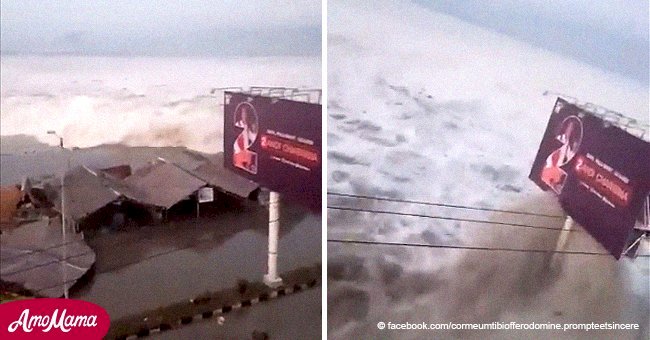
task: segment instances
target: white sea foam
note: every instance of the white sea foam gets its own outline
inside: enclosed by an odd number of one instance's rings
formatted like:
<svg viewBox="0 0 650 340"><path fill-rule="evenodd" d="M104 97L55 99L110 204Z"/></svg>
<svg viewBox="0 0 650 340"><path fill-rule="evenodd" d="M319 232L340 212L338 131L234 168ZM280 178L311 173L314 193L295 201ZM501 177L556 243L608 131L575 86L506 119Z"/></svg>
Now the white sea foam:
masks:
<svg viewBox="0 0 650 340"><path fill-rule="evenodd" d="M232 86L275 86L321 88L320 59L309 57L277 57L226 59L202 58L158 58L82 57L70 56L40 57L2 56L1 65L1 135L27 134L35 136L42 142L57 144L56 138L46 135L47 130L57 130L68 146L86 147L106 143L122 143L135 146L184 146L204 152L217 152L222 149L223 121L222 93L211 93L212 88Z"/></svg>

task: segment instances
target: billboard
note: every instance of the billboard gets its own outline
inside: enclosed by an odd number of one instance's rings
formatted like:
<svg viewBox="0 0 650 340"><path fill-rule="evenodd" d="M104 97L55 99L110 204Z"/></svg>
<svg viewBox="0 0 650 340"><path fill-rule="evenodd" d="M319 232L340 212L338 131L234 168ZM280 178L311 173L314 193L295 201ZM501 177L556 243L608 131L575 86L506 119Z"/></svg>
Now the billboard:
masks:
<svg viewBox="0 0 650 340"><path fill-rule="evenodd" d="M573 219L579 223L616 258L620 258L646 198L650 191L650 143L630 134L622 129L605 121L600 117L558 97L529 176L541 189L553 191L558 197L563 208Z"/></svg>
<svg viewBox="0 0 650 340"><path fill-rule="evenodd" d="M307 206L314 210L321 211L322 152L321 143L321 105L284 99L234 92L225 92L224 105L224 164L226 168L271 190L279 192L285 198Z"/></svg>

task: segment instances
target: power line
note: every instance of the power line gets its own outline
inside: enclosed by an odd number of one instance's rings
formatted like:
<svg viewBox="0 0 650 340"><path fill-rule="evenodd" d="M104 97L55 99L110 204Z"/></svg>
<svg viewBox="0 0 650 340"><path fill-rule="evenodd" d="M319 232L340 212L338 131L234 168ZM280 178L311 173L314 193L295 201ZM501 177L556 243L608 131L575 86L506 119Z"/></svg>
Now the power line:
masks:
<svg viewBox="0 0 650 340"><path fill-rule="evenodd" d="M13 272L1 274L4 276L9 276L28 271L38 268L48 266L52 264L60 263L66 261L70 259L79 257L90 254L94 254L94 250L93 252L92 249L90 251L86 251L75 255L73 255L59 259L43 263L31 267L25 268L20 269Z"/></svg>
<svg viewBox="0 0 650 340"><path fill-rule="evenodd" d="M144 262L153 258L170 254L179 251L185 250L196 246L202 243L209 242L207 241L200 241L192 244L162 252L153 254L149 256L142 258L138 261L128 263L120 265L101 271L100 271L95 274L102 274L107 273L128 267L137 264ZM34 293L58 287L62 285L75 282L79 280L79 278L76 279L60 282L55 285L43 288L33 291ZM27 269L29 270L37 267L38 266L29 268ZM62 260L54 262L52 263L62 262Z"/></svg>
<svg viewBox="0 0 650 340"><path fill-rule="evenodd" d="M141 263L154 258L170 254L176 252L186 250L197 246L204 243L213 242L213 240L203 240L205 241L200 241L189 244L184 246L153 254L142 258L137 261L123 264L98 272L96 273L101 274L106 273L114 271L137 264Z"/></svg>
<svg viewBox="0 0 650 340"><path fill-rule="evenodd" d="M117 270L146 261L153 258L170 254L176 252L185 250L207 243L215 242L213 239L208 239L206 240L201 240L193 242L189 242L185 245L165 251L153 254L142 258L137 261L123 264L98 272L100 274L111 272ZM213 237L233 235L227 232L222 233L217 233L213 234Z"/></svg>
<svg viewBox="0 0 650 340"><path fill-rule="evenodd" d="M72 283L73 284L79 280L78 277L77 279L73 279L57 283L58 284L50 286L43 288L36 290L31 291L36 294L36 293L54 288Z"/></svg>
<svg viewBox="0 0 650 340"><path fill-rule="evenodd" d="M417 247L426 248L453 249L488 251L503 251L527 253L553 253L575 255L607 256L612 256L608 253L604 253L580 251L564 251L535 249L523 249L499 247L490 248L490 247L465 246L449 245L438 245L418 243L390 242L377 241L359 240L333 239L326 240L333 243L370 245L391 246ZM650 255L637 255L637 257L650 257Z"/></svg>
<svg viewBox="0 0 650 340"><path fill-rule="evenodd" d="M179 251L185 250L196 246L202 243L206 243L212 240L206 240L192 243L179 248L175 248L170 250L158 253L153 254L149 256L142 258L138 261L116 266L106 270L96 273L101 274L111 272L117 270L146 261L153 258L170 254ZM91 253L92 251L82 253L57 260L34 266L15 271L4 275L8 276L27 271L37 268L46 266L57 263L63 262L69 259L82 256ZM64 284L70 283L78 281L78 279L74 279L64 282L60 282L55 285L44 288L39 289L34 291L35 292L46 290L60 286Z"/></svg>
<svg viewBox="0 0 650 340"><path fill-rule="evenodd" d="M137 261L116 266L96 273L101 274L111 272L117 270L133 265L146 261L153 258L192 248L205 243L213 242L214 241L211 239L193 242L190 242L180 247L161 252L155 253L146 257L141 258ZM75 255L55 260L44 263L5 274L2 276L7 276L28 271L36 268L48 266L49 265L63 262L69 259L79 257L94 252L91 247L91 251L88 251ZM130 243L137 243L142 240L147 239L148 235L145 234ZM223 231L222 233L215 233L214 236L226 236L231 234Z"/></svg>
<svg viewBox="0 0 650 340"><path fill-rule="evenodd" d="M149 256L142 258L138 261L133 262L120 265L96 273L98 274L102 274L110 272L117 270L143 262L153 258L170 254L175 252L184 250L192 248L203 243L212 242L212 240L205 240L192 243L179 248L175 248L170 250L158 253L153 254ZM43 267L48 265L62 262L68 259L82 256L91 253L92 251L82 253L57 260L23 269L10 273L3 275L7 276L12 275L18 273L25 272L36 268ZM68 283L72 283L78 281L79 278L75 279L57 283L56 285L38 289L33 291L34 293L54 288ZM145 237L140 239L147 238Z"/></svg>
<svg viewBox="0 0 650 340"><path fill-rule="evenodd" d="M36 268L47 266L51 264L61 263L71 258L79 257L83 255L89 254L94 252L96 254L92 248L86 243L92 251L87 251L79 254L64 258L55 260L37 265L19 270L5 275L12 275L18 273L29 271ZM85 240L81 239L79 240L73 241L60 244L54 246L33 251L34 252L25 253L2 259L5 260L39 253L59 247L64 245L71 244L83 241L85 244ZM137 243L148 238L148 235L142 235L134 240L132 243Z"/></svg>
<svg viewBox="0 0 650 340"><path fill-rule="evenodd" d="M435 206L470 210L485 211L506 213L513 214L535 216L553 218L565 218L565 216L522 211L508 210L461 205L433 202L402 199L397 199L385 197L378 197L345 193L331 192L328 191L327 194L335 196L355 198L383 201L401 203L417 204L422 205Z"/></svg>
<svg viewBox="0 0 650 340"><path fill-rule="evenodd" d="M573 229L557 228L540 226L523 224L518 223L500 222L491 221L475 219L460 218L432 215L408 213L383 210L365 209L334 206L327 206L328 209L347 211L363 212L393 215L424 218L453 221L473 223L481 223L488 224L509 226L526 228L552 230L557 231L580 232L580 230Z"/></svg>
<svg viewBox="0 0 650 340"><path fill-rule="evenodd" d="M70 241L54 245L44 248L29 250L19 254L2 258L3 260L4 261L12 259L40 253L57 248L61 247L65 245L69 245L77 243L81 243L85 240L81 239L77 239L79 240Z"/></svg>
<svg viewBox="0 0 650 340"><path fill-rule="evenodd" d="M575 232L583 232L583 230L559 228L548 227L496 221L490 221L474 219L458 218L442 216L420 214L406 213L393 211L343 207L333 206L328 206L328 209L364 212L404 216L408 216L435 219L447 220L474 223L481 223L519 227L538 229ZM564 218L564 216L518 211L495 209L457 205L430 202L369 196L332 192L328 192L329 195L364 199L403 203L408 203L456 208L471 210L491 211L515 214L555 218ZM478 250L483 249L488 250L493 249L497 250L528 251L524 249L496 248L489 248L453 246L439 246L443 248L449 248L476 249ZM610 255L606 253L571 252L540 250L529 250L533 252L546 252L576 254L601 255ZM635 257L650 257L650 254L646 255L638 255ZM418 244L404 244L415 246Z"/></svg>
<svg viewBox="0 0 650 340"><path fill-rule="evenodd" d="M206 243L213 242L213 240L204 240L202 241L192 242L181 247L172 249L170 250L152 254L137 261L123 264L101 271L96 272L96 274L102 274L111 272L141 263L154 258L170 254L176 252L185 250L196 247L201 244ZM73 280L65 281L49 287L38 289L33 292L37 292L57 287L61 285L78 281L78 278ZM230 235L227 233L223 233L221 234L217 234L217 236L222 235ZM57 262L62 262L60 261L54 261Z"/></svg>

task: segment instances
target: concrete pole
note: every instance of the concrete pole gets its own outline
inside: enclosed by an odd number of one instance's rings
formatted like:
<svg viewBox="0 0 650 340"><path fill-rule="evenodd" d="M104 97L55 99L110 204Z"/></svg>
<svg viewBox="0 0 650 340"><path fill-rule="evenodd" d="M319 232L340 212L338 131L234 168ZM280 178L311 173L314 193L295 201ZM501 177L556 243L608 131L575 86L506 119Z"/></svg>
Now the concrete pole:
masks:
<svg viewBox="0 0 650 340"><path fill-rule="evenodd" d="M66 227L65 201L65 181L66 171L68 171L70 167L70 157L68 157L67 162L67 170L64 170L61 179L61 209L62 221L61 219L62 226L63 250L62 268L63 272L64 298L69 299L69 293L67 281L67 249L68 245L66 244L67 240ZM63 143L62 138L60 144L63 151L65 152L65 149L63 147Z"/></svg>
<svg viewBox="0 0 650 340"><path fill-rule="evenodd" d="M560 259L562 254L557 253L565 250L567 241L569 236L575 225L575 221L569 216L567 216L563 227L558 238L555 249L556 253L553 254L552 258L555 265L559 265L559 257Z"/></svg>
<svg viewBox="0 0 650 340"><path fill-rule="evenodd" d="M642 219L642 226L648 228L650 228L650 196L647 197L643 206Z"/></svg>
<svg viewBox="0 0 650 340"><path fill-rule="evenodd" d="M563 251L565 248L568 237L575 224L575 222L572 218L571 216L567 216L564 224L563 229L560 233L557 244L556 245L556 251Z"/></svg>
<svg viewBox="0 0 650 340"><path fill-rule="evenodd" d="M269 239L268 262L268 273L264 275L264 279L263 280L266 285L270 287L275 288L282 285L282 279L277 274L277 255L279 234L280 214L280 196L278 192L271 191L269 201Z"/></svg>

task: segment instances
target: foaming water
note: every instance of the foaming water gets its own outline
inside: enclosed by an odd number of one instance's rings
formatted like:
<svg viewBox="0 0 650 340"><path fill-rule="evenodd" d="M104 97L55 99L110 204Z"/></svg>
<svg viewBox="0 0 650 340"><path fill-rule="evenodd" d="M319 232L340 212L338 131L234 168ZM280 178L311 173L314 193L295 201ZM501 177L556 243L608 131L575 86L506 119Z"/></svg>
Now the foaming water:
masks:
<svg viewBox="0 0 650 340"><path fill-rule="evenodd" d="M217 87L240 86L278 86L312 88L321 86L320 59L305 57L280 57L225 59L197 58L193 59L167 58L78 57L74 56L38 57L3 56L1 64L2 73L1 92L1 125L2 135L26 134L35 136L40 141L50 144L58 143L55 137L46 135L46 130L56 130L69 146L87 147L108 143L122 143L133 146L185 146L203 152L217 152L222 150L223 122L222 92L212 90Z"/></svg>

